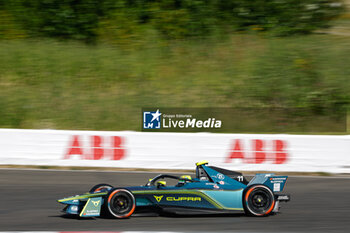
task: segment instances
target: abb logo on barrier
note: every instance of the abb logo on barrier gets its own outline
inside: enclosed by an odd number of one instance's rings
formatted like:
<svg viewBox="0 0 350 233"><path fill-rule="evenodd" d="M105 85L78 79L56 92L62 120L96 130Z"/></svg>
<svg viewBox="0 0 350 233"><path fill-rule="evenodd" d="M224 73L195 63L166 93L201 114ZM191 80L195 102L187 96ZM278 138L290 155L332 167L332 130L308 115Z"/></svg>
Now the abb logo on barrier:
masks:
<svg viewBox="0 0 350 233"><path fill-rule="evenodd" d="M243 163L260 164L266 162L271 162L275 164L283 164L287 162L288 158L288 154L286 150L287 148L287 142L282 140L261 140L259 139L251 140L249 144L251 145L248 149L241 139L234 139L233 143L228 156L224 162L229 163L234 159L241 159Z"/></svg>
<svg viewBox="0 0 350 233"><path fill-rule="evenodd" d="M84 145L80 136L74 134L71 138L69 144L68 149L63 159L70 159L74 155L80 155L80 159L95 160L107 159L112 160L122 160L125 156L125 150L123 147L124 138L117 136L104 137L98 136L90 136L90 142L89 146Z"/></svg>

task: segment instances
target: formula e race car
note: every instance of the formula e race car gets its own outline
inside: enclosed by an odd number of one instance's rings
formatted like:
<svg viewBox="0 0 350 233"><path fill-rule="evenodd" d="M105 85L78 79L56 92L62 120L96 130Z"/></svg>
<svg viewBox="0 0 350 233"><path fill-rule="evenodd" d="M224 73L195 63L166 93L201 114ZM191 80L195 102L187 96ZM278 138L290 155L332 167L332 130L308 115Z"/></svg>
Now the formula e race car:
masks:
<svg viewBox="0 0 350 233"><path fill-rule="evenodd" d="M280 194L284 187L288 176L276 176L273 174L257 174L248 182L241 173L212 166L208 166L208 161L203 161L196 164L196 178L192 178L187 175L179 177L173 175L161 174L148 181L146 185L142 186L124 187L114 187L108 184L99 184L95 186L87 193L57 200L67 206L62 210L67 214L77 215L81 217L93 217L107 215L117 218L125 218L129 217L134 213L147 213L151 212L155 213L176 214L187 215L185 214L218 213L233 213L238 212L245 213L252 216L266 216L272 213L278 212L280 202L286 202L290 200L290 196L285 194ZM171 186L167 186L164 179L175 179L178 184Z"/></svg>

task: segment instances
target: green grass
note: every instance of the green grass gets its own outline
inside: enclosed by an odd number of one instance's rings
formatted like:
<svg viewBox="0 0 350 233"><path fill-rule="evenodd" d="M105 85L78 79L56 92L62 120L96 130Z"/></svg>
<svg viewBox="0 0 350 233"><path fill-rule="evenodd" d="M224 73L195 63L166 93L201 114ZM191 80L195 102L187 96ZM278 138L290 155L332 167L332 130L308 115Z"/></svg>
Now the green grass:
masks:
<svg viewBox="0 0 350 233"><path fill-rule="evenodd" d="M272 38L261 35L241 34L222 39L177 41L178 42L156 42L150 41L134 49L131 43L126 49L101 44L92 46L71 42L60 42L49 40L32 41L28 40L8 41L0 41L0 128L38 128L100 130L140 130L140 112L142 107L252 107L259 106L310 107L321 105L328 106L348 99L350 91L350 56L350 37L326 35L317 35L282 38Z"/></svg>

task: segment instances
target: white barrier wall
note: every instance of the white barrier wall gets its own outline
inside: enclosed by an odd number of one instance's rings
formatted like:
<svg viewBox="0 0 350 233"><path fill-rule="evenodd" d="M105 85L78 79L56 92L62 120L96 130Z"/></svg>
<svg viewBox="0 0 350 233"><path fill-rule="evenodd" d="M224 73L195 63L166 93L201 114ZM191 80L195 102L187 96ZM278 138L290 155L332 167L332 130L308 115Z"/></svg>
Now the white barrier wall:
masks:
<svg viewBox="0 0 350 233"><path fill-rule="evenodd" d="M115 167L140 168L193 169L195 162L206 159L213 165L230 169L252 171L282 171L350 173L350 136L330 136L262 134L224 134L202 133L156 133L134 132L84 131L38 130L0 129L0 164L33 165L76 166Z"/></svg>

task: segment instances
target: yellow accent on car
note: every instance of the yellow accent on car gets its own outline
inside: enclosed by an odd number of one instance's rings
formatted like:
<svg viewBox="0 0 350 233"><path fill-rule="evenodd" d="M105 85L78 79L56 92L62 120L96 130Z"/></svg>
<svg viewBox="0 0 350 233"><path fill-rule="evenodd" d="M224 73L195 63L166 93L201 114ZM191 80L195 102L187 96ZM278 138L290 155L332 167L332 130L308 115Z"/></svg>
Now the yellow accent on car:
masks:
<svg viewBox="0 0 350 233"><path fill-rule="evenodd" d="M180 176L180 179L184 178L185 179L191 180L192 179L190 175L184 175Z"/></svg>
<svg viewBox="0 0 350 233"><path fill-rule="evenodd" d="M96 207L99 205L100 201L100 200L96 201L92 201L93 205Z"/></svg>
<svg viewBox="0 0 350 233"><path fill-rule="evenodd" d="M165 199L168 201L202 201L201 198L202 197L170 197L172 196L168 197Z"/></svg>
<svg viewBox="0 0 350 233"><path fill-rule="evenodd" d="M160 202L162 200L163 196L164 195L158 196L153 195L154 197L157 201L158 202Z"/></svg>
<svg viewBox="0 0 350 233"><path fill-rule="evenodd" d="M203 164L208 164L209 162L207 160L203 160L201 161L196 163L196 166L205 165Z"/></svg>
<svg viewBox="0 0 350 233"><path fill-rule="evenodd" d="M191 194L198 195L202 197L208 201L212 204L219 209L223 209L223 207L218 204L215 200L213 200L205 194L199 191L180 190L166 190L162 191L148 190L144 190L140 191L134 191L131 193L140 194L171 194Z"/></svg>
<svg viewBox="0 0 350 233"><path fill-rule="evenodd" d="M91 200L92 199L88 199L88 200L84 207L79 216L82 217L83 213L84 213L86 208L87 208L88 205Z"/></svg>
<svg viewBox="0 0 350 233"><path fill-rule="evenodd" d="M166 186L166 181L157 181L157 185L161 185Z"/></svg>
<svg viewBox="0 0 350 233"><path fill-rule="evenodd" d="M102 192L100 193L86 194L73 196L73 197L64 198L56 201L60 202L64 202L72 200L86 199L89 198L102 196L108 194L108 192Z"/></svg>

